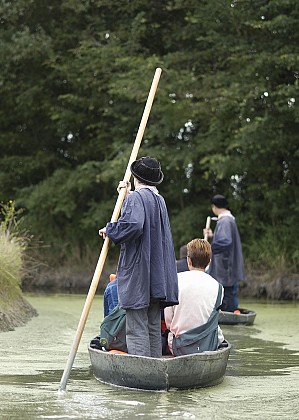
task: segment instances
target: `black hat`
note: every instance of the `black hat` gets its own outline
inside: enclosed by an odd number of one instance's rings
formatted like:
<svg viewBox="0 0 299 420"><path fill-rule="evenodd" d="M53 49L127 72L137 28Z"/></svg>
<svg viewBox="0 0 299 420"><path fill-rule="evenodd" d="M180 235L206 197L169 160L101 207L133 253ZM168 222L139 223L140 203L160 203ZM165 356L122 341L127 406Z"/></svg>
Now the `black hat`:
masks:
<svg viewBox="0 0 299 420"><path fill-rule="evenodd" d="M161 169L160 161L159 163L156 159L146 156L148 157L143 157L138 160L134 161L131 165L131 171L134 177L138 179L141 182L147 185L154 186L159 184L163 181L164 175Z"/></svg>
<svg viewBox="0 0 299 420"><path fill-rule="evenodd" d="M222 195L216 194L218 195L213 196L211 200L211 203L215 205L218 208L223 208L227 209L228 207L228 202L226 198Z"/></svg>

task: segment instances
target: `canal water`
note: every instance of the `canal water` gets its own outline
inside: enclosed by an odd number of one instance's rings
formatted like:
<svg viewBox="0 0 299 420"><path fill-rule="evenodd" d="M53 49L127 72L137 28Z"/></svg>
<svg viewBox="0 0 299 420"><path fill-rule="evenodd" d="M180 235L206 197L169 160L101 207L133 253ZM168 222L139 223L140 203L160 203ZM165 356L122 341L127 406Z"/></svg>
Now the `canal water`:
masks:
<svg viewBox="0 0 299 420"><path fill-rule="evenodd" d="M85 296L79 295L30 295L25 296L40 314L26 325L14 331L0 334L0 420L71 419L168 419L174 418L185 419L221 420L246 419L299 419L299 305L294 303L270 303L248 300L241 301L241 306L257 311L257 317L253 326L223 326L224 336L233 344L224 381L220 385L205 389L163 392L157 392L130 390L99 383L92 375L87 349L88 341L98 333L98 326L103 316L103 302L101 296L96 296L85 328L71 374L65 392L58 392L59 383L65 366L85 300Z"/></svg>

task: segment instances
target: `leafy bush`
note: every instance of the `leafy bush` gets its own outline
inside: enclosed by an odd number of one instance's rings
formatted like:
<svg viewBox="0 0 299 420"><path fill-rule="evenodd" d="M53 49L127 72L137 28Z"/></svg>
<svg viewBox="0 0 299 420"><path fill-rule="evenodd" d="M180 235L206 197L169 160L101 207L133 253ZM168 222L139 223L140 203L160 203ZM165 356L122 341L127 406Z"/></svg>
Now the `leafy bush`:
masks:
<svg viewBox="0 0 299 420"><path fill-rule="evenodd" d="M245 255L253 266L258 269L269 270L282 273L283 272L296 272L299 267L299 254L297 246L296 233L288 232L287 236L284 230L284 226L278 227L272 227L266 226L259 239L255 241L248 246L245 247Z"/></svg>

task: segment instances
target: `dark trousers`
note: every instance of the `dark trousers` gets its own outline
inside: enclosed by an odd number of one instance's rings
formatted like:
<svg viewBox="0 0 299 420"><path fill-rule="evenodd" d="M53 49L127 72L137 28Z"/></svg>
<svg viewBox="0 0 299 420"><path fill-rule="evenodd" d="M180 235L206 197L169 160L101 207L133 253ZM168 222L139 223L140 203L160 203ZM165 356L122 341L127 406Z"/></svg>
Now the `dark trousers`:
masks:
<svg viewBox="0 0 299 420"><path fill-rule="evenodd" d="M222 311L233 312L237 309L236 304L236 299L234 286L230 286L232 287L224 287L224 295L222 304L220 308Z"/></svg>
<svg viewBox="0 0 299 420"><path fill-rule="evenodd" d="M149 307L141 309L126 309L126 338L128 353L131 354L152 357L161 357L162 355L161 321L161 312L159 302L150 303Z"/></svg>
<svg viewBox="0 0 299 420"><path fill-rule="evenodd" d="M238 283L237 283L233 285L233 289L234 299L235 309L238 309L239 304L238 297Z"/></svg>

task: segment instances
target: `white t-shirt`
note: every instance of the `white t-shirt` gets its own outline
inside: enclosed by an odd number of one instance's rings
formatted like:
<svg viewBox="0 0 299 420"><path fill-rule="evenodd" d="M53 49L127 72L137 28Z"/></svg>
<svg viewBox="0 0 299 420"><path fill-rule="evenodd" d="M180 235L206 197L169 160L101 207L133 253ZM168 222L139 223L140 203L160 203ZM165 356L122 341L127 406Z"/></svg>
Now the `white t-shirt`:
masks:
<svg viewBox="0 0 299 420"><path fill-rule="evenodd" d="M192 270L178 273L179 305L164 308L165 320L166 325L170 332L168 338L168 344L171 351L172 351L172 341L173 333L177 338L181 334L189 330L202 325L207 322L215 306L219 288L219 284L215 279L205 272L197 270ZM223 333L218 325L218 345L221 344L224 339ZM221 302L223 298L223 291L222 292Z"/></svg>

